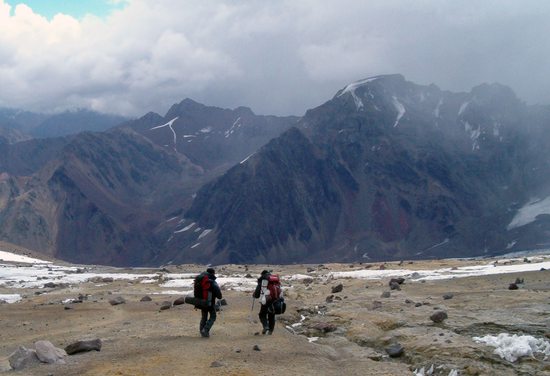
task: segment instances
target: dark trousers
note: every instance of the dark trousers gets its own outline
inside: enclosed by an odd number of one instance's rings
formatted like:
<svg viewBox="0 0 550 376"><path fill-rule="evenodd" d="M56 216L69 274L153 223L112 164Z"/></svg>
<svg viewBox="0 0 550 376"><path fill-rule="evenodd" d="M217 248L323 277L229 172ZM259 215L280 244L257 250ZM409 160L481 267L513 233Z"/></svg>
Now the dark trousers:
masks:
<svg viewBox="0 0 550 376"><path fill-rule="evenodd" d="M200 330L201 331L204 329L208 333L216 320L217 314L216 316L216 311L214 307L210 308L204 309L201 309L201 313Z"/></svg>
<svg viewBox="0 0 550 376"><path fill-rule="evenodd" d="M261 323L262 323L264 330L267 329L271 332L273 332L275 325L275 314L271 312L269 312L269 309L270 305L261 305L261 308L258 315Z"/></svg>

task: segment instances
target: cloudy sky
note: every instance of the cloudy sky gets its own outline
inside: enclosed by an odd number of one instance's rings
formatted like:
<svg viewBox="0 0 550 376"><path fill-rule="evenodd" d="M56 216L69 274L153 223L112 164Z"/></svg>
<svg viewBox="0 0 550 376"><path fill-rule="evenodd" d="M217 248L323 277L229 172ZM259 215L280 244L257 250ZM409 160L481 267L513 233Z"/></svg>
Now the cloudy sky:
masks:
<svg viewBox="0 0 550 376"><path fill-rule="evenodd" d="M12 107L49 112L78 107L139 117L149 111L165 113L170 105L188 97L205 104L231 108L246 104L259 114L299 115L331 98L336 91L350 82L378 74L401 73L409 80L422 84L435 83L444 90L465 91L482 82L497 82L510 86L525 102L550 104L550 0L514 0L401 0L207 0L0 0L0 107Z"/></svg>

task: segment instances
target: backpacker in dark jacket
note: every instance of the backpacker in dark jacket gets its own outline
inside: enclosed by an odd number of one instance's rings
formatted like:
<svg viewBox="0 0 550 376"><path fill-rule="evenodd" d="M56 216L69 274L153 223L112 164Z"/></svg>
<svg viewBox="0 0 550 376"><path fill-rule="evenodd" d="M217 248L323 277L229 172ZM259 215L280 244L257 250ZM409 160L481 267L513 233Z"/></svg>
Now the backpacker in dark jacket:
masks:
<svg viewBox="0 0 550 376"><path fill-rule="evenodd" d="M215 281L216 277L214 275L204 272L194 277L193 290L193 297L186 297L185 299L186 303L193 304L197 308L202 309L206 309L214 307L216 298L221 299L222 295L219 287Z"/></svg>

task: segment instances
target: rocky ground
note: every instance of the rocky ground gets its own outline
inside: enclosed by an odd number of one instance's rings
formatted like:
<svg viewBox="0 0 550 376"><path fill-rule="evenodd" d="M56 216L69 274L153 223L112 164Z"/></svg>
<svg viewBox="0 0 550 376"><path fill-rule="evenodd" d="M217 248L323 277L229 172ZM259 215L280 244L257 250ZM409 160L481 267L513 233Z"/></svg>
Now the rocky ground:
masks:
<svg viewBox="0 0 550 376"><path fill-rule="evenodd" d="M550 335L550 270L440 280L414 281L411 277L390 289L390 276L375 280L333 277L329 272L378 269L380 265L359 264L349 265L317 265L268 266L282 276L288 305L286 313L280 316L273 336L260 336L257 303L251 316L251 291L224 290L223 294L228 304L219 315L208 339L201 338L197 329L201 313L185 303L161 310L163 302L174 302L182 294L157 294L167 290L159 285L174 273L199 272L204 266L172 266L157 270L101 269L108 272L151 273L158 275L158 282L145 284L137 280L98 281L47 288L28 288L17 291L24 296L20 302L0 305L0 369L7 375L104 375L108 376L167 375L412 375L550 375L550 360L541 355L524 358L512 363L492 353L494 348L473 341L473 337L503 333L528 335L547 340ZM67 356L64 364L36 364L17 371L9 370L8 358L20 345L31 349L36 341L45 339L60 349L76 341L98 338L102 341L101 351L93 351ZM399 264L390 262L383 266L387 270L407 268L411 270L460 267L488 261L443 260ZM217 269L219 275L250 275L254 279L265 266L245 266L228 265ZM429 316L442 310L448 317L438 324ZM108 301L123 296L125 303L112 306ZM308 276L285 282L285 277L297 274ZM518 289L510 290L509 285L518 279ZM62 303L67 299L83 300L78 303ZM14 291L0 286L0 294ZM151 297L152 301L140 301L145 296Z"/></svg>

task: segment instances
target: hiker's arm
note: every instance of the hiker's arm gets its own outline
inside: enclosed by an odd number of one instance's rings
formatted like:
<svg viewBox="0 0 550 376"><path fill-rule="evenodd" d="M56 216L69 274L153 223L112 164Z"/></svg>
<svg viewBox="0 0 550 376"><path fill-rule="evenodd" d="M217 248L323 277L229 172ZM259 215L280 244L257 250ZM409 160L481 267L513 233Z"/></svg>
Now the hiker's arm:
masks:
<svg viewBox="0 0 550 376"><path fill-rule="evenodd" d="M254 298L258 298L260 297L261 287L261 279L258 279L258 283L254 292L253 295Z"/></svg>
<svg viewBox="0 0 550 376"><path fill-rule="evenodd" d="M222 295L221 290L217 282L213 281L212 284L213 295L218 299L222 299Z"/></svg>

